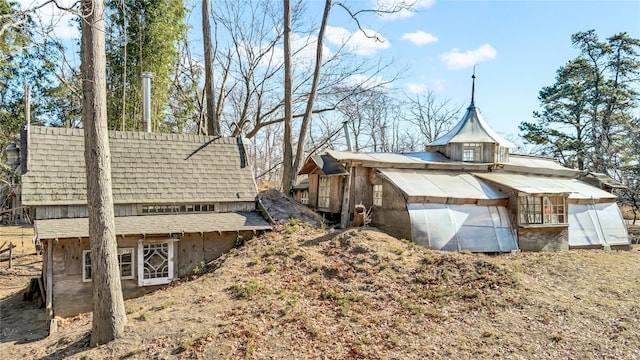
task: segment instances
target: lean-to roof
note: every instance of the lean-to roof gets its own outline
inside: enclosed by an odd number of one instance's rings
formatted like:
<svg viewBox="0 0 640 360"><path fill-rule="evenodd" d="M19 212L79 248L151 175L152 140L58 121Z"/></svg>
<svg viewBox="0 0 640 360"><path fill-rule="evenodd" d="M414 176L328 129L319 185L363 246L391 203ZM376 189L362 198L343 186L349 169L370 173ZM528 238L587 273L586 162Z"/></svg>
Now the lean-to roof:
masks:
<svg viewBox="0 0 640 360"><path fill-rule="evenodd" d="M436 198L446 203L446 199L462 199L487 200L506 199L508 196L494 188L484 182L468 173L448 171L438 171L395 169L379 169L378 171L384 179L385 178L397 186L406 195L410 198Z"/></svg>
<svg viewBox="0 0 640 360"><path fill-rule="evenodd" d="M117 236L155 234L174 234L224 231L267 230L272 228L258 213L248 212L208 213L174 214L115 217L115 230ZM84 238L89 236L88 218L66 218L60 219L36 220L35 225L36 236L40 239Z"/></svg>

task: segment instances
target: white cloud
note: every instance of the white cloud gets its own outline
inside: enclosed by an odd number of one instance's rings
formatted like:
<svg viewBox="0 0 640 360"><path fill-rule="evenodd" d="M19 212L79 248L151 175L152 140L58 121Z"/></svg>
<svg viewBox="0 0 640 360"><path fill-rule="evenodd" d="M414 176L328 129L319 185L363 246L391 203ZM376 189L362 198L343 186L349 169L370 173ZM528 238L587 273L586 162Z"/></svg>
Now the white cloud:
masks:
<svg viewBox="0 0 640 360"><path fill-rule="evenodd" d="M486 60L494 59L498 53L490 44L485 44L474 50L468 50L464 52L457 48L455 48L451 51L440 56L442 61L444 61L449 69L461 69L473 66L473 65Z"/></svg>
<svg viewBox="0 0 640 360"><path fill-rule="evenodd" d="M380 16L383 20L387 20L391 21L394 20L407 18L411 17L415 15L417 10L418 11L427 9L431 7L435 4L435 0L416 0L413 7L415 11L403 10L394 13L382 14ZM372 0L375 9L385 11L393 10L393 8L404 2L401 0ZM411 3L411 1L403 1L406 3Z"/></svg>
<svg viewBox="0 0 640 360"><path fill-rule="evenodd" d="M408 83L404 86L406 86L408 92L414 94L419 94L424 93L428 91L428 88L426 84L422 83Z"/></svg>
<svg viewBox="0 0 640 360"><path fill-rule="evenodd" d="M71 11L61 10L52 3L50 3L34 11L32 15L33 19L45 29L53 32L53 36L61 40L70 39L76 39L80 37L80 32L77 26L70 21L77 16ZM35 9L46 1L24 0L17 0L22 10ZM61 8L70 8L78 1L74 0L60 0L57 2Z"/></svg>
<svg viewBox="0 0 640 360"><path fill-rule="evenodd" d="M346 81L353 85L358 85L365 89L372 89L377 87L381 87L383 89L389 89L389 85L383 77L379 76L371 76L360 74L355 74L350 76Z"/></svg>
<svg viewBox="0 0 640 360"><path fill-rule="evenodd" d="M391 46L389 41L380 34L372 30L364 29L366 36L362 31L350 32L344 28L338 27L327 26L325 33L327 42L339 46L345 45L350 51L358 55L369 56L375 55L378 50L386 49Z"/></svg>
<svg viewBox="0 0 640 360"><path fill-rule="evenodd" d="M412 33L406 33L402 36L401 40L407 40L419 46L430 43L437 42L438 38L431 34L424 32L420 30Z"/></svg>

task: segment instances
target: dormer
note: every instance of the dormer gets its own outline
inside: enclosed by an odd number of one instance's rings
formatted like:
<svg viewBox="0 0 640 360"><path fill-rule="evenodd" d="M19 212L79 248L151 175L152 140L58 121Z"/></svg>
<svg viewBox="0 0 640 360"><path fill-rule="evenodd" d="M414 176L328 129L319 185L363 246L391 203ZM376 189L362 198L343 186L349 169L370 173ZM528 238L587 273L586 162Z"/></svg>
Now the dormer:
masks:
<svg viewBox="0 0 640 360"><path fill-rule="evenodd" d="M508 163L509 149L518 147L496 133L487 123L482 116L479 109L474 105L474 99L475 75L473 75L471 103L462 119L453 129L443 136L435 140L427 146L427 151L438 151L454 161L485 163Z"/></svg>

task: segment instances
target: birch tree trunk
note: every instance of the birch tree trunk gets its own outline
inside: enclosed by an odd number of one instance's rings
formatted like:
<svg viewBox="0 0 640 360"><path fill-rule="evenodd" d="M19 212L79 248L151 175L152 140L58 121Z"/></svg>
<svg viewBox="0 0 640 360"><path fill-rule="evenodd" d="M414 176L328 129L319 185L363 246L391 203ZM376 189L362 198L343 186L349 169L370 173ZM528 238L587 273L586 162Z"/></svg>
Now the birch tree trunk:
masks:
<svg viewBox="0 0 640 360"><path fill-rule="evenodd" d="M292 112L292 80L291 57L290 39L291 27L290 0L284 0L284 35L283 39L284 43L284 126L283 153L282 192L288 196L291 192L294 175L293 164L293 151L292 126L293 117ZM298 140L303 142L303 139Z"/></svg>
<svg viewBox="0 0 640 360"><path fill-rule="evenodd" d="M122 293L115 232L111 177L111 165L107 126L106 71L104 5L102 0L82 0L81 72L83 101L82 114L84 129L87 184L87 198L92 271L93 307L93 318L90 345L95 346L107 343L123 334L127 322Z"/></svg>
<svg viewBox="0 0 640 360"><path fill-rule="evenodd" d="M206 115L207 127L208 135L213 136L221 136L220 123L216 115L215 97L213 75L213 54L211 35L210 15L211 9L211 0L202 0L202 26L204 50L205 70L205 93Z"/></svg>

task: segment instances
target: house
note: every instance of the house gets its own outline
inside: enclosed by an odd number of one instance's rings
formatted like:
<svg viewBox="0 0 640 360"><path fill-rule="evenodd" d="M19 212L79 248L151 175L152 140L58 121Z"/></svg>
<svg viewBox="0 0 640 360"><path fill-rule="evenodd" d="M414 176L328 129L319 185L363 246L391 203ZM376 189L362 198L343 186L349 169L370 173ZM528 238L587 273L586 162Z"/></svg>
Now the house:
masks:
<svg viewBox="0 0 640 360"><path fill-rule="evenodd" d="M309 205L309 178L304 178L292 187L291 193L292 191L292 196L297 202L305 205Z"/></svg>
<svg viewBox="0 0 640 360"><path fill-rule="evenodd" d="M193 272L194 268L219 256L241 242L272 227L256 212L257 190L252 171L247 161L244 145L240 139L211 137L194 135L110 131L109 138L111 151L112 181L117 242L123 293L125 298L137 297ZM34 209L36 239L43 247L43 279L49 316L67 317L92 309L92 280L87 209L83 130L32 126L23 130L23 155L22 203Z"/></svg>
<svg viewBox="0 0 640 360"><path fill-rule="evenodd" d="M582 247L629 246L627 231L614 195L592 184L578 180L581 175L579 171L563 167L554 159L511 154L510 149L516 146L492 130L474 103L472 94L472 100L460 122L448 133L429 144L425 152L415 153L365 153L329 150L324 154L311 157L299 172L307 175L309 180L309 206L327 215L339 218L343 226L347 226L353 217L355 206L361 204L371 210L372 218L371 224L395 237L409 239L420 245L440 250L483 252L534 251L556 251ZM600 183L606 182L609 189L615 184L605 180L606 176L599 174L594 178Z"/></svg>

